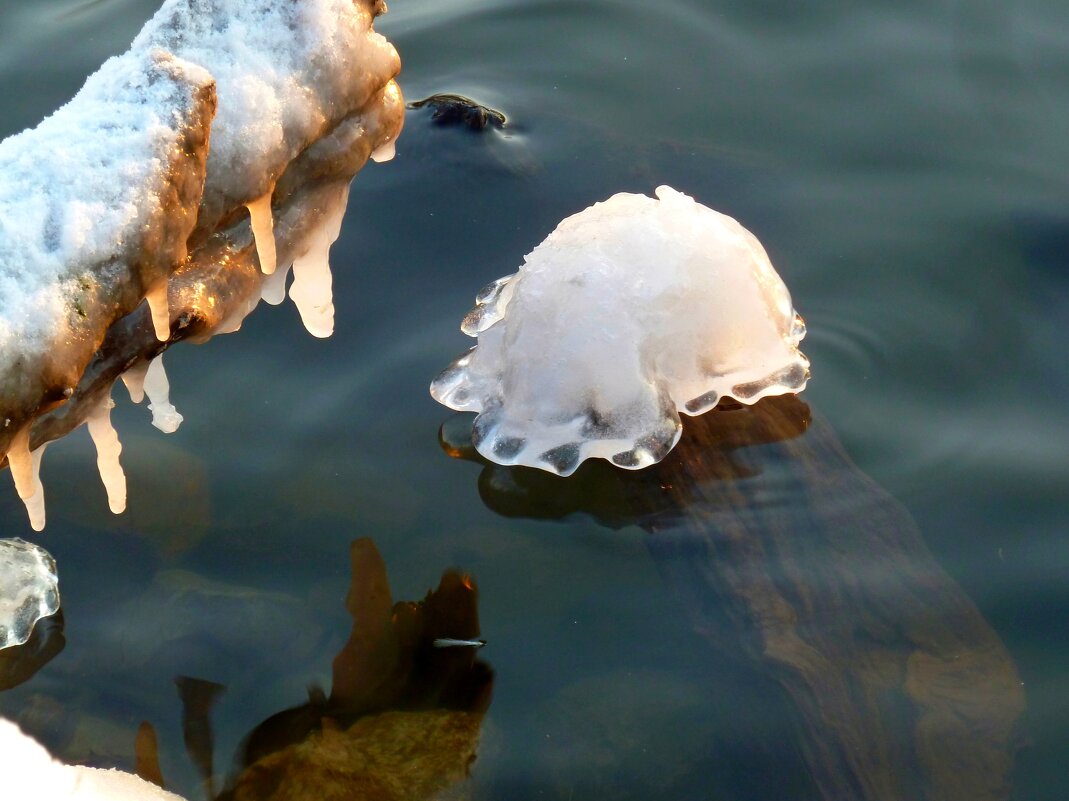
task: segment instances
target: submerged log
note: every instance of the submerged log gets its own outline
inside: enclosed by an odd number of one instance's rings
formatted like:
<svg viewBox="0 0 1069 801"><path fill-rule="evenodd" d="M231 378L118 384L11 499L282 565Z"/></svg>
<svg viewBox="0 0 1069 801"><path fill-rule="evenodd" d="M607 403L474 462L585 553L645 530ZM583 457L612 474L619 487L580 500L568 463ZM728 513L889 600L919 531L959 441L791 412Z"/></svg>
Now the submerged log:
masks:
<svg viewBox="0 0 1069 801"><path fill-rule="evenodd" d="M1018 743L1017 724L1026 703L1016 666L1000 639L962 590L934 559L906 509L852 463L829 425L794 396L766 398L751 407L724 408L687 421L681 443L663 462L637 474L614 471L602 465L586 465L569 480L532 470L486 465L479 489L488 506L506 515L551 518L584 513L613 528L637 523L648 532L647 547L698 631L722 656L769 676L782 687L799 720L798 742L819 798L893 801L908 798L936 801L1002 801L1011 797L1009 777ZM446 431L445 447L454 455L476 458L459 437Z"/></svg>

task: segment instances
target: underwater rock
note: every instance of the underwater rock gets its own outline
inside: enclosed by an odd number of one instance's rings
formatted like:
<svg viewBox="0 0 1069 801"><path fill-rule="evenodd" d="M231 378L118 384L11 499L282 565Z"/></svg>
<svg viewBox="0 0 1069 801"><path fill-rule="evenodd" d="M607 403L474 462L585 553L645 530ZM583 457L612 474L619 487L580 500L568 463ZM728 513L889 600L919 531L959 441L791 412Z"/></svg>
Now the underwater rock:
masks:
<svg viewBox="0 0 1069 801"><path fill-rule="evenodd" d="M160 353L173 342L235 331L262 296L282 300L290 265L295 265L294 299L310 332L325 337L334 329L328 253L344 213L349 182L369 158L386 159L403 125L404 103L394 78L400 66L396 51L371 25L385 5L367 0L307 0L297 3L166 1L125 54L108 61L67 105L35 129L0 142L0 460L7 459L36 530L44 526L43 496L37 477L43 445L91 418L100 422L102 474L115 512L125 507L118 441L103 415L112 383L126 372L135 399L149 374L155 424L169 432L182 420L166 397Z"/></svg>
<svg viewBox="0 0 1069 801"><path fill-rule="evenodd" d="M541 740L529 759L549 786L558 791L553 798L622 799L700 798L693 790L702 781L693 774L709 768L701 759L714 748L717 733L709 723L720 700L693 678L671 672L631 667L593 676L565 685L557 694L536 705L531 725Z"/></svg>
<svg viewBox="0 0 1069 801"><path fill-rule="evenodd" d="M345 731L326 727L310 735L306 740L269 755L247 769L222 801L347 801L354 798L369 801L421 801L441 798L441 793L467 778L470 764L475 760L483 714L445 708L415 711L395 710L360 718Z"/></svg>
<svg viewBox="0 0 1069 801"><path fill-rule="evenodd" d="M79 766L70 766L54 761L45 748L26 735L13 723L0 718L0 773L3 777L4 798L16 800L43 799L49 801L184 801L179 796L165 791L131 774L114 769L108 770Z"/></svg>
<svg viewBox="0 0 1069 801"><path fill-rule="evenodd" d="M143 670L150 665L166 665L169 670L186 675L208 676L223 683L236 682L239 671L247 677L262 666L251 664L245 654L261 652L265 643L274 642L280 629L290 631L286 652L295 660L308 658L322 634L313 613L302 600L294 596L211 579L191 571L167 570L156 574L143 593L125 603L116 614L124 624L113 637L109 631L105 643L123 656L114 663L116 671L123 668Z"/></svg>
<svg viewBox="0 0 1069 801"><path fill-rule="evenodd" d="M491 702L493 671L477 658L475 647L437 647L438 641L475 641L479 633L477 585L471 576L454 570L445 570L437 587L418 602L394 601L383 559L371 538L360 538L350 545L351 580L345 603L354 623L348 640L334 658L330 694L312 687L308 703L274 714L249 733L235 762L237 770L218 801L373 799L406 801L463 797L462 783L476 758L482 720Z"/></svg>
<svg viewBox="0 0 1069 801"><path fill-rule="evenodd" d="M420 100L408 103L407 108L416 110L429 107L432 111L431 120L439 125L462 124L474 130L481 131L490 126L503 129L507 122L505 114L497 110L481 104L474 100L457 94L436 94Z"/></svg>
<svg viewBox="0 0 1069 801"><path fill-rule="evenodd" d="M54 614L59 608L60 602L55 561L48 552L34 544L17 538L0 540L0 649L22 644L29 640L35 625L42 618Z"/></svg>
<svg viewBox="0 0 1069 801"><path fill-rule="evenodd" d="M598 457L632 470L658 462L676 445L681 429L679 414L697 415L713 409L724 398L751 405L765 396L801 392L809 377L809 362L797 347L806 331L787 290L757 239L736 221L697 203L691 198L663 185L656 190L657 199L623 192L566 219L527 258L518 272L484 287L462 325L463 332L478 339L478 345L454 361L430 386L433 397L455 410L477 412L472 439L480 454L499 464L531 466L568 476L586 459Z"/></svg>

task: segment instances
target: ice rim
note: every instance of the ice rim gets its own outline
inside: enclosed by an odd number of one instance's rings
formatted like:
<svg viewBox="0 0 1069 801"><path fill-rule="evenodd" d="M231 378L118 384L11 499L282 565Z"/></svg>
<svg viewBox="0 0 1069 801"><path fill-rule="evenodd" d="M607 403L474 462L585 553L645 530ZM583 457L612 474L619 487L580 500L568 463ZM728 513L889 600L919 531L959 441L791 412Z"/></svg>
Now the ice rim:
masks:
<svg viewBox="0 0 1069 801"><path fill-rule="evenodd" d="M29 640L38 621L56 613L60 606L57 571L55 560L47 551L37 545L18 538L0 539L0 650L24 644Z"/></svg>
<svg viewBox="0 0 1069 801"><path fill-rule="evenodd" d="M390 159L404 120L404 103L395 79L401 67L396 50L372 25L387 8L381 0L166 0L125 54L109 60L66 105L35 128L0 142L0 467L7 462L36 531L44 527L44 504L39 472L43 445L89 420L112 511L125 509L125 485L109 415L112 385L123 376L135 400L147 391L156 426L172 432L182 420L168 400L160 354L175 342L234 331L260 300L282 301L291 264L294 274L292 297L310 333L329 337L334 315L328 253L340 227L351 179L370 160Z"/></svg>
<svg viewBox="0 0 1069 801"><path fill-rule="evenodd" d="M587 459L602 458L623 469L638 470L663 460L678 442L683 429L680 415L695 416L711 411L724 399L750 406L766 396L803 392L810 377L810 361L797 347L806 334L805 321L790 304L790 296L756 237L732 219L712 212L735 227L760 278L755 280L772 285L791 309L780 332L786 360L771 370L759 366L724 376L709 375L706 389L695 395L681 396L654 370L646 367L642 401L656 411L646 428L636 434L613 422L621 417L627 419L634 409L598 410L590 406L580 410L563 409L551 420L519 419L510 414L509 399L500 389L502 372L474 367L479 348L478 344L459 356L430 383L432 398L457 411L477 413L472 426L472 444L484 458L501 465L531 467L569 477ZM518 272L490 283L477 294L474 306L463 319L461 332L476 338L507 323L508 308L524 282L526 262ZM659 203L689 203L711 212L691 198L664 185L654 191ZM604 204L600 203L566 219L528 258L537 255L539 248L558 245L552 241L557 232Z"/></svg>

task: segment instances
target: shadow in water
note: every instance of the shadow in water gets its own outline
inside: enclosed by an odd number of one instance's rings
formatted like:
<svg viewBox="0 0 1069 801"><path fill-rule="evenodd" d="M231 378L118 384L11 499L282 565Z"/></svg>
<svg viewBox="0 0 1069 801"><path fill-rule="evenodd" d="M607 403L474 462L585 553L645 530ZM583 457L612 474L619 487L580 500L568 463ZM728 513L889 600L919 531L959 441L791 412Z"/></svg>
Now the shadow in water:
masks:
<svg viewBox="0 0 1069 801"><path fill-rule="evenodd" d="M26 682L61 652L66 644L64 633L64 620L62 608L53 615L40 619L35 625L30 637L24 644L0 650L0 693L12 689Z"/></svg>
<svg viewBox="0 0 1069 801"><path fill-rule="evenodd" d="M183 709L183 736L188 755L202 776L205 797L222 801L327 801L358 798L412 800L436 798L465 779L475 759L481 723L491 701L493 674L488 664L476 658L479 630L476 585L472 577L451 569L444 572L439 585L420 602L393 602L384 562L372 540L364 538L351 543L351 583L345 604L354 622L349 640L333 660L333 681L330 693L311 686L307 703L277 713L256 726L245 738L224 791L215 794L211 709L225 687L213 682L187 677L176 678ZM162 783L154 729L143 723L136 742L138 774L147 780Z"/></svg>
<svg viewBox="0 0 1069 801"><path fill-rule="evenodd" d="M1009 778L1025 699L1016 667L1001 641L963 591L935 562L906 509L851 463L830 426L795 396L766 398L752 407L726 407L686 422L680 443L664 462L640 472L627 472L588 462L568 480L530 469L485 464L478 483L486 506L503 515L552 519L583 513L612 528L635 524L648 531L647 547L695 627L723 657L767 675L782 687L799 722L798 744L818 796L827 799L981 801L1010 798ZM442 447L452 456L484 462L464 439L470 428L469 416L458 416L442 426Z"/></svg>

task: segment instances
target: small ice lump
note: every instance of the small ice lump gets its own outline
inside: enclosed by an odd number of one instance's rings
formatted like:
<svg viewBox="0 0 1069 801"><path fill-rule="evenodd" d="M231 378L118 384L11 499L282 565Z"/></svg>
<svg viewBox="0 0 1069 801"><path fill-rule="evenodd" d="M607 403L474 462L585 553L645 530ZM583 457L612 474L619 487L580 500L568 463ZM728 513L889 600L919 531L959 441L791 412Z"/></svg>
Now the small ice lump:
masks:
<svg viewBox="0 0 1069 801"><path fill-rule="evenodd" d="M0 718L0 773L3 777L3 798L13 801L161 801L184 801L181 797L161 789L131 774L114 769L105 769L63 764L54 760L45 748L25 733L13 722Z"/></svg>
<svg viewBox="0 0 1069 801"><path fill-rule="evenodd" d="M34 627L40 619L51 615L58 611L60 603L55 561L48 552L36 545L17 538L0 540L0 650L25 643L30 637Z"/></svg>
<svg viewBox="0 0 1069 801"><path fill-rule="evenodd" d="M431 396L452 409L478 412L473 428L473 444L483 456L499 464L532 466L567 476L588 458L603 458L626 469L639 469L659 461L674 447L682 431L679 414L700 415L727 397L748 405L768 395L801 392L809 379L809 361L797 348L806 331L786 288L756 237L735 221L664 185L652 197L621 192L566 219L529 255L517 273L488 285L461 326L464 333L478 338L478 345L454 361L431 385Z"/></svg>

